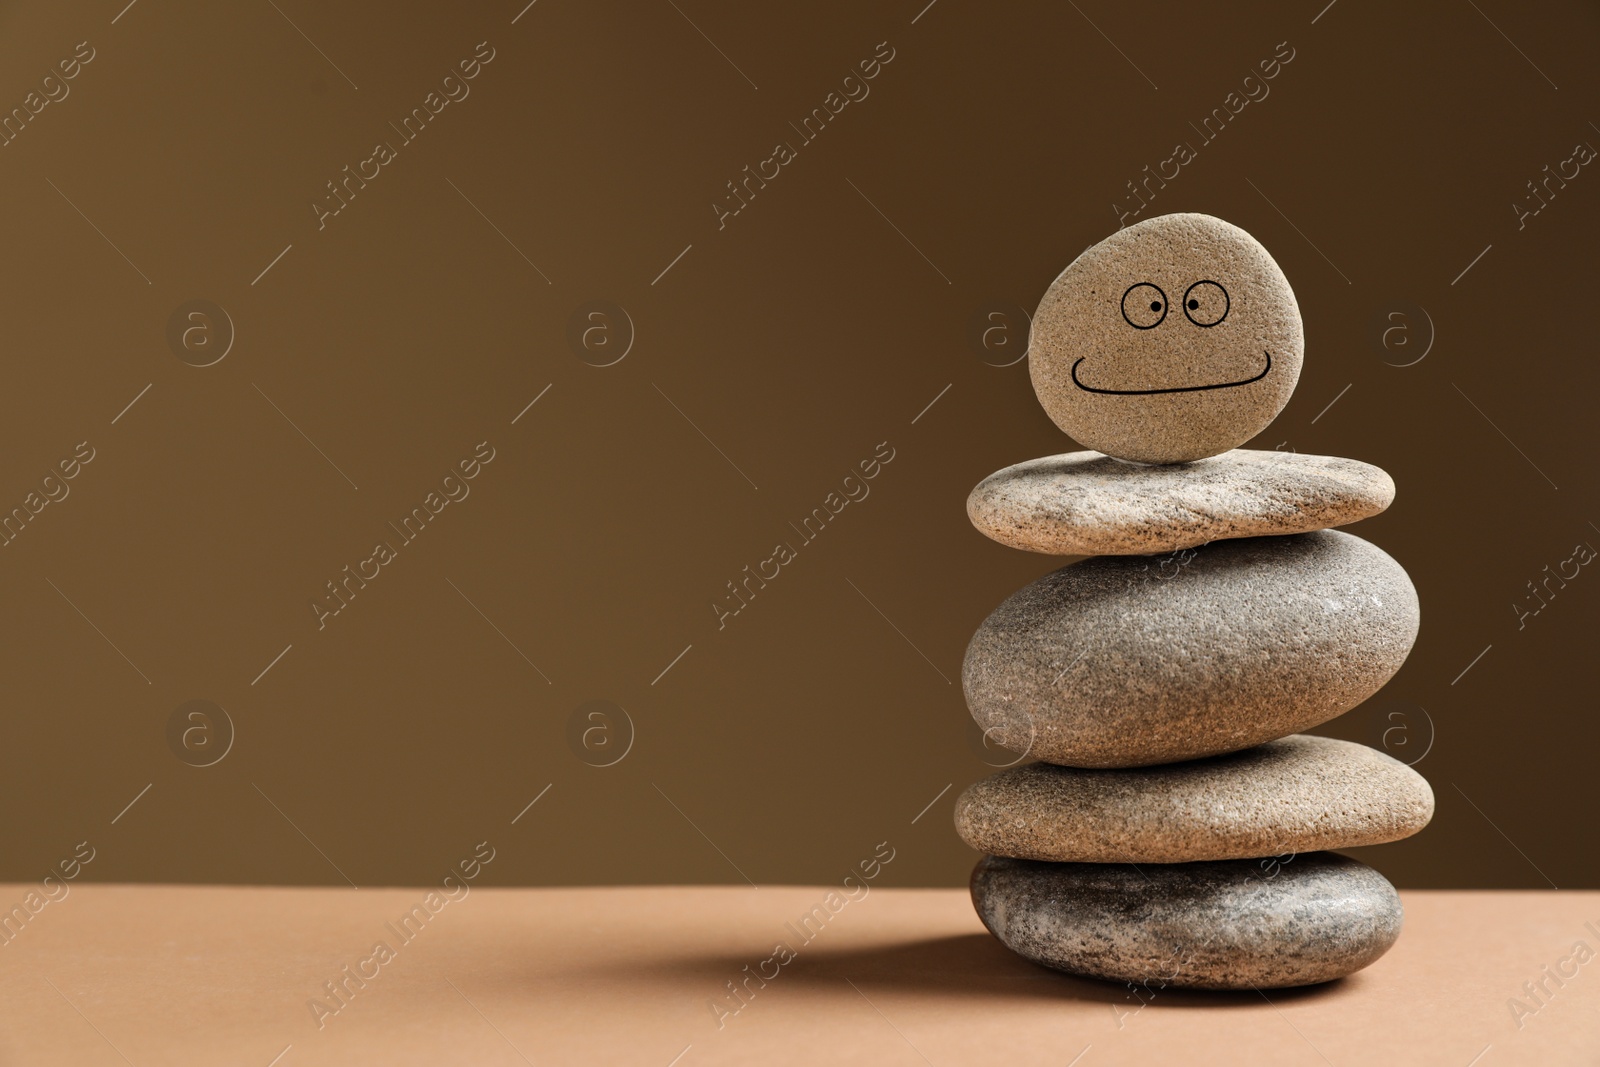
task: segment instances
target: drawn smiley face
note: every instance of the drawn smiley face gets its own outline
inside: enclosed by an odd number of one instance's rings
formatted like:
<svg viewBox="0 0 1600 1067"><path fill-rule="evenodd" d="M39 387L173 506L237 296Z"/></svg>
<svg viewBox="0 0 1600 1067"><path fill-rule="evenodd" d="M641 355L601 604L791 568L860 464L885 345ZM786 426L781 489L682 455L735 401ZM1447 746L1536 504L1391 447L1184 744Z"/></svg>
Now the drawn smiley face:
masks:
<svg viewBox="0 0 1600 1067"><path fill-rule="evenodd" d="M1285 405L1298 379L1303 355L1303 336L1297 302L1279 266L1248 233L1222 220L1198 213L1156 217L1120 231L1086 251L1053 282L1034 317L1029 350L1030 370L1037 397L1058 426L1083 444L1120 459L1149 463L1185 462L1235 448L1263 429ZM1181 294L1174 309L1169 293Z"/></svg>
<svg viewBox="0 0 1600 1067"><path fill-rule="evenodd" d="M1220 324L1231 308L1231 300L1221 283L1207 279L1193 283L1185 292L1182 304L1185 315L1196 327L1209 328ZM1122 295L1121 307L1124 320L1135 329L1153 329L1165 322L1168 306L1165 293L1153 283L1137 282ZM1264 365L1259 373L1244 379L1199 385L1172 386L1137 389L1100 388L1086 383L1078 376L1078 369L1085 360L1082 356L1072 366L1073 381L1081 390L1108 395L1152 395L1162 393L1192 392L1246 385L1262 380L1271 370L1271 352L1264 352Z"/></svg>

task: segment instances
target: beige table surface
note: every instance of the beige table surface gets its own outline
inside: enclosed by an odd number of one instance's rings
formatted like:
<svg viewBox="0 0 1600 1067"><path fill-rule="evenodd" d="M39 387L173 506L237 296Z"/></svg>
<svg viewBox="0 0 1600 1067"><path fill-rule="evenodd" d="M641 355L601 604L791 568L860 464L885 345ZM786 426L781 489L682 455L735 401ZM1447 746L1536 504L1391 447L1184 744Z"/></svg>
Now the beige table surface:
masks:
<svg viewBox="0 0 1600 1067"><path fill-rule="evenodd" d="M786 926L822 903L830 887L526 889L478 888L439 908L406 943L389 926L427 897L428 889L193 888L80 884L36 912L0 949L0 988L5 1004L0 1062L11 1064L300 1066L310 1064L636 1064L654 1067L771 1063L907 1065L1224 1063L1261 1065L1407 1063L1467 1066L1600 1063L1600 963L1571 959L1575 942L1600 947L1600 893L1408 892L1405 932L1394 950L1366 972L1318 990L1256 994L1157 993L1145 1007L1123 987L1062 976L1015 959L982 930L963 891L877 889L837 911L805 945ZM756 971L781 939L799 950L737 1013L718 1020L709 1006L748 965ZM393 951L340 1006L323 987L370 958L378 941ZM1522 990L1548 966L1572 973L1539 1005ZM1507 1001L1520 995L1535 1012L1515 1020ZM27 886L2 886L0 902L22 902ZM308 1004L319 997L331 1008L319 1019Z"/></svg>

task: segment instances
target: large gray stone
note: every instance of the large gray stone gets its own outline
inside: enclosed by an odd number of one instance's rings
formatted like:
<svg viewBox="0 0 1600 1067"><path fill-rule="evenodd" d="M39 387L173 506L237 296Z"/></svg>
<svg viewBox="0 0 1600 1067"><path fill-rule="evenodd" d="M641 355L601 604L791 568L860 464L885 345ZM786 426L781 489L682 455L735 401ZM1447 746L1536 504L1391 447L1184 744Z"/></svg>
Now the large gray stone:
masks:
<svg viewBox="0 0 1600 1067"><path fill-rule="evenodd" d="M1346 532L1327 530L1298 535L1221 541L1166 558L1099 556L1053 571L1012 595L983 622L969 644L963 666L964 693L974 718L993 742L1051 763L1087 767L1126 767L1178 761L1242 749L1328 721L1374 694L1399 669L1415 639L1420 619L1416 593L1404 570L1382 550Z"/></svg>
<svg viewBox="0 0 1600 1067"><path fill-rule="evenodd" d="M1126 463L1095 452L1078 452L1020 462L988 476L968 495L967 512L976 529L1010 547L1061 555L1146 554L1176 551L1222 539L1307 532L1351 523L1383 511L1394 500L1394 483L1382 469L1356 460L1282 452L1238 449L1187 464L1156 466Z"/></svg>
<svg viewBox="0 0 1600 1067"><path fill-rule="evenodd" d="M1401 839L1422 830L1433 814L1434 798L1428 783L1410 767L1365 745L1322 737L1295 735L1232 754L1156 767L1128 769L1074 769L1039 763L1003 771L970 786L955 804L955 825L964 842L980 852L1025 859L1064 862L1160 864L1255 857L1369 845Z"/></svg>
<svg viewBox="0 0 1600 1067"><path fill-rule="evenodd" d="M1030 330L1029 365L1036 396L1058 426L1082 445L1119 458L1150 463L1180 462L1215 455L1242 444L1264 428L1286 404L1298 380L1304 353L1301 315L1286 277L1267 251L1243 229L1207 214L1181 213L1154 217L1117 231L1083 253L1055 279L1040 302Z"/></svg>
<svg viewBox="0 0 1600 1067"><path fill-rule="evenodd" d="M1330 852L1267 859L1158 865L1059 864L985 856L973 871L970 891L983 924L1008 948L1035 962L1079 975L1143 985L1152 992L1169 986L1211 989L1257 989L1309 985L1343 977L1371 964L1393 945L1404 917L1397 892L1378 872L1356 861Z"/></svg>

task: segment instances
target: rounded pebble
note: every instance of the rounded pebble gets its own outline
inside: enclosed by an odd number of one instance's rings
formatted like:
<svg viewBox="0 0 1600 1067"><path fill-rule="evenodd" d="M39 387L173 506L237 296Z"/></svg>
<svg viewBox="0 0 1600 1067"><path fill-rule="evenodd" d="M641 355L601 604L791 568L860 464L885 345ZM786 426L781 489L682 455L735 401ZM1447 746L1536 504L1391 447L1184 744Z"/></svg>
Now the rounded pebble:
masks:
<svg viewBox="0 0 1600 1067"><path fill-rule="evenodd" d="M1079 975L1142 985L1152 992L1163 988L1254 989L1309 985L1343 977L1371 964L1392 946L1400 931L1404 911L1393 885L1368 866L1334 853L1318 852L1280 858L1148 866L1060 863L986 857L977 864L971 879L972 899L983 924L1008 948L1034 962Z"/></svg>
<svg viewBox="0 0 1600 1067"><path fill-rule="evenodd" d="M1398 840L1418 832L1432 819L1434 796L1426 780L1409 766L1365 745L1318 736L1295 735L1232 754L1164 766L1130 769L1074 769L1040 763L1005 770L970 786L955 804L955 826L963 841L982 853L1044 861L1159 864L1255 857L1362 846Z"/></svg>
<svg viewBox="0 0 1600 1067"><path fill-rule="evenodd" d="M1334 719L1373 694L1400 668L1418 633L1419 609L1415 590L1400 564L1372 544L1342 531L1324 530L1306 534L1222 541L1163 557L1099 556L1058 569L1011 595L982 623L967 647L962 674L966 700L976 722L995 743L1051 763L1085 767L1123 767L1172 762L1239 750Z"/></svg>
<svg viewBox="0 0 1600 1067"><path fill-rule="evenodd" d="M1394 482L1382 469L1353 459L1239 449L1183 465L1151 466L1131 464L1086 451L1025 461L989 475L968 495L967 512L976 529L1009 547L1057 555L1140 554L1170 552L1223 539L1308 532L1352 523L1384 511L1394 499Z"/></svg>
<svg viewBox="0 0 1600 1067"><path fill-rule="evenodd" d="M1265 428L1286 404L1299 378L1303 355L1302 320L1292 289L1273 257L1245 230L1207 214L1183 213L1155 217L1121 229L1085 251L1055 279L1038 306L1030 331L1029 366L1035 393L1053 422L1082 445L1118 458L1149 463L1176 463L1214 455L1238 446Z"/></svg>

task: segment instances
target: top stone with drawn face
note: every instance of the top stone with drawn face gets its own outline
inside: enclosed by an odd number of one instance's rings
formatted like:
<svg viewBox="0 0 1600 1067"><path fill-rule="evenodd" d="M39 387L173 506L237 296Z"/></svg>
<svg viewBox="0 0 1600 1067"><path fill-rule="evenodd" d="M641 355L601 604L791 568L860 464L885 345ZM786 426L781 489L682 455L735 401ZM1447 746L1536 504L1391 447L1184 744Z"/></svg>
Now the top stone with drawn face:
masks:
<svg viewBox="0 0 1600 1067"><path fill-rule="evenodd" d="M1219 454L1242 444L1268 425L1286 404L1299 378L1303 356L1302 324L1297 302L1284 274L1268 252L1244 230L1210 215L1184 212L1152 218L1118 231L1083 253L1057 277L1044 296L1031 325L1029 368L1036 395L1054 422L1079 443L1116 458L1154 464L1184 462Z"/></svg>

